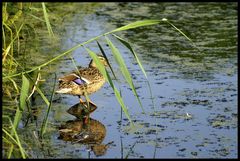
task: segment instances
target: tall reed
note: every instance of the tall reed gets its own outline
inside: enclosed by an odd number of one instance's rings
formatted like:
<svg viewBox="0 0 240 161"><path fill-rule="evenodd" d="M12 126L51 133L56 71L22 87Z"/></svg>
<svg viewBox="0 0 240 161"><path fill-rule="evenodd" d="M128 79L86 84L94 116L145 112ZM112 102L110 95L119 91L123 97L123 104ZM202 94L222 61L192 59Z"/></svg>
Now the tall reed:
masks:
<svg viewBox="0 0 240 161"><path fill-rule="evenodd" d="M175 30L179 32L192 43L194 47L196 47L192 40L186 36L183 32L166 19L158 20L146 20L134 22L126 25L92 38L73 47L53 58L27 70L17 62L16 57L18 55L22 45L20 39L24 33L29 31L28 26L34 30L33 24L25 21L23 16L30 16L39 22L44 22L51 38L55 36L50 22L51 17L48 13L47 7L45 3L41 3L42 18L30 12L34 10L39 10L39 8L34 7L35 4L28 3L26 4L20 2L18 3L9 3L5 2L2 6L2 43L3 49L2 53L3 71L3 94L9 98L12 102L16 102L13 110L15 111L13 115L6 113L3 114L3 118L9 118L9 121L5 121L2 128L3 134L2 138L3 140L3 144L6 148L3 149L4 158L8 158L17 157L24 158L29 157L23 147L17 131L20 120L21 122L22 115L25 111L26 107L31 110L29 107L29 100L33 93L36 92L40 95L48 107L46 116L42 124L41 134L42 138L47 128L48 116L51 109L51 105L54 95L54 90L53 89L50 101L48 99L41 90L38 85L40 81L40 73L42 69L60 58L69 54L73 51L83 46L84 48L95 62L98 68L110 85L123 111L128 119L132 123L128 108L125 104L120 93L110 75L101 63L95 53L90 49L85 47L85 45L95 41L98 45L99 49L103 55L107 58L104 50L99 42L100 38L104 37L111 50L111 52L117 64L120 68L122 74L129 86L132 90L134 95L142 110L144 111L144 109L140 99L138 96L133 80L126 64L122 56L121 51L118 50L117 45L110 40L110 37L115 38L124 45L133 55L144 75L147 81L147 75L140 60L130 43L116 35L115 33L122 31L150 25L155 25L163 22L172 26ZM38 72L36 79L29 75L33 72ZM9 10L13 8L15 6L14 14L10 14ZM112 74L117 79L111 66L108 60ZM150 92L152 91L148 81ZM21 83L21 87L19 84L19 79Z"/></svg>
<svg viewBox="0 0 240 161"><path fill-rule="evenodd" d="M29 112L29 100L32 94L37 91L45 102L49 105L49 102L39 87L38 88L39 77L36 79L30 76L30 72L26 74L21 74L21 79L17 77L3 79L2 86L3 84L3 98L5 102L9 102L12 106L8 108L12 111L12 113L8 112L3 109L3 114L2 116L3 120L2 125L3 125L2 129L3 133L2 137L3 145L3 158L24 158L28 157L27 152L24 150L21 139L17 131L18 127L23 115L26 111L27 106ZM14 74L19 71L25 71L24 67L16 59L21 51L21 49L26 45L20 40L23 36L28 30L29 26L33 26L33 25L38 23L39 19L42 20L42 19L30 13L32 11L30 7L32 7L31 3L21 3L23 2L16 3L6 2L2 4L2 45L3 49L2 54L2 73L3 77ZM50 27L48 17L45 6L45 3L42 3L42 11L44 14L45 19L44 23L46 23L48 30ZM25 21L25 17L30 15L37 18L30 22ZM32 90L31 95L30 92L31 88Z"/></svg>

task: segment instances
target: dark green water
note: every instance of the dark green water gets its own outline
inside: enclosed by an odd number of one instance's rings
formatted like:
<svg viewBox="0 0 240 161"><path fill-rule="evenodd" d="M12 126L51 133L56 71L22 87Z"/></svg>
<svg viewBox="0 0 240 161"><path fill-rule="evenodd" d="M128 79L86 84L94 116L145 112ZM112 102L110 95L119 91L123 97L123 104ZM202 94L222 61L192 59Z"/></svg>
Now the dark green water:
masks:
<svg viewBox="0 0 240 161"><path fill-rule="evenodd" d="M47 45L47 42L42 41L39 48L39 55L31 55L31 64L37 65L41 62L70 48L89 39L134 21L149 19L159 19L166 18L190 37L196 44L202 52L193 47L188 41L170 26L164 23L122 32L116 34L132 43L146 71L152 88L154 105L145 79L140 69L136 64L132 55L119 43L112 38L113 42L118 46L132 75L146 113L142 113L141 109L130 89L122 79L116 83L121 91L123 99L136 126L135 130L129 126L129 122L123 113L123 118L121 122L121 109L109 84L105 84L101 90L90 96L91 100L98 105L98 109L90 116L104 125L106 129L106 135L102 143L114 142L108 148L105 154L98 157L103 158L158 158L237 158L237 69L237 3L195 3L98 3L98 5L80 4L72 4L71 8L64 8L64 4L53 6L47 5L52 9L69 10L70 15L63 15L61 26L58 31L61 36L61 43L55 46ZM36 119L30 121L26 127L20 129L21 136L31 148L31 157L36 158L96 158L93 152L88 150L87 146L79 143L73 143L59 139L58 127L67 121L76 119L65 111L78 102L78 98L74 96L56 94L49 120L50 124L46 136L46 141L42 149L33 136L33 132L38 131L47 107L37 94L33 107L39 108L40 113ZM52 89L54 73L59 77L75 69L70 57L65 57L43 70L42 76L47 80L41 87L45 93ZM87 52L80 48L71 53L78 66L87 66L90 60ZM116 72L118 78L121 74L114 63L113 58L107 46L103 45ZM99 52L96 42L86 45L95 52ZM33 58L38 57L38 62Z"/></svg>

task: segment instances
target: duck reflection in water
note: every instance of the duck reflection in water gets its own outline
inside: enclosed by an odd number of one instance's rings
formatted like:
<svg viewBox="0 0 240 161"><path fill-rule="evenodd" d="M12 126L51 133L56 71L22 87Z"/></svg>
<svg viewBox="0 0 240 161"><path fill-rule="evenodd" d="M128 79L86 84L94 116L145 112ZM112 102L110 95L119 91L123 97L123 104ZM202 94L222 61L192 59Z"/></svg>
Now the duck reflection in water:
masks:
<svg viewBox="0 0 240 161"><path fill-rule="evenodd" d="M65 141L71 141L76 143L80 143L88 145L88 149L89 148L93 151L96 156L101 156L105 154L109 146L109 145L114 142L111 142L107 144L102 144L103 141L106 135L106 129L104 125L100 122L92 118L88 117L90 113L94 111L95 110L94 106L90 106L90 111L86 110L85 109L85 105L84 107L83 103L78 103L73 106L67 110L68 113L78 118L75 120L70 120L66 122L66 123L59 128L59 132L60 134L59 139L61 139ZM87 123L86 119L88 119Z"/></svg>
<svg viewBox="0 0 240 161"><path fill-rule="evenodd" d="M97 108L97 106L96 105L89 102L89 104L86 102L82 102L78 103L74 105L67 110L68 113L74 116L78 119L81 120L86 124L87 124L91 113L94 112Z"/></svg>

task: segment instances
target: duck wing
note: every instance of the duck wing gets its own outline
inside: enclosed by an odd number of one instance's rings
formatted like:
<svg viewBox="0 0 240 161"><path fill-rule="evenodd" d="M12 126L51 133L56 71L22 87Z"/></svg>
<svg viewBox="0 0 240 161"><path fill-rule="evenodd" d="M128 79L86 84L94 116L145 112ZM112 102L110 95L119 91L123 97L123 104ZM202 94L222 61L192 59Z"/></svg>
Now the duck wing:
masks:
<svg viewBox="0 0 240 161"><path fill-rule="evenodd" d="M100 80L103 77L99 70L96 68L82 68L78 71L80 75L80 76L83 80L85 79L89 81L89 83Z"/></svg>
<svg viewBox="0 0 240 161"><path fill-rule="evenodd" d="M79 85L89 84L91 82L87 81L89 80L83 77L81 77L74 73L67 75L59 79L60 81L69 82L73 81L75 83Z"/></svg>

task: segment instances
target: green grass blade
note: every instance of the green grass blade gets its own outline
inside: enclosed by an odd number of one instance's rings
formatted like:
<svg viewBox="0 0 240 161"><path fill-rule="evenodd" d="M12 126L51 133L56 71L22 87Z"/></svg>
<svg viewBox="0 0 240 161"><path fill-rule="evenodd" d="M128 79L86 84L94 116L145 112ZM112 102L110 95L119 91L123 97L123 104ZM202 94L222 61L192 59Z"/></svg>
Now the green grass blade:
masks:
<svg viewBox="0 0 240 161"><path fill-rule="evenodd" d="M108 43L110 48L111 48L112 53L116 61L120 67L120 69L122 73L129 85L133 91L134 94L137 99L138 102L144 113L145 113L141 102L138 96L134 85L130 74L121 55L119 51L107 37L106 36L107 43Z"/></svg>
<svg viewBox="0 0 240 161"><path fill-rule="evenodd" d="M56 81L57 77L55 72L55 79L52 91L49 105L47 111L47 113L43 121L40 132L41 138L43 138L44 133L45 133L48 121L48 117L50 112L52 103L54 96L55 91Z"/></svg>
<svg viewBox="0 0 240 161"><path fill-rule="evenodd" d="M82 43L75 46L61 54L44 63L37 66L38 67L33 67L32 69L23 72L24 73L29 73L38 69L42 67L46 66L54 61L55 61L64 56L75 50L80 47L82 47L82 46L98 39L103 36L105 36L114 32L119 31L126 30L132 28L134 28L142 26L151 25L156 24L160 22L160 20L146 20L144 21L138 21L122 27L100 35L90 39ZM22 73L21 71L21 73L18 73L5 76L2 78L3 80L6 79L18 76L22 74Z"/></svg>
<svg viewBox="0 0 240 161"><path fill-rule="evenodd" d="M98 46L101 52L107 61L108 64L113 75L115 79L117 79L113 70L110 63L109 62L109 61L103 49L98 41L97 42Z"/></svg>
<svg viewBox="0 0 240 161"><path fill-rule="evenodd" d="M2 24L10 31L11 35L11 41L8 46L7 48L3 53L3 63L7 55L10 55L8 54L10 49L13 50L13 45L15 41L19 36L20 31L21 31L24 24L21 24L21 25L16 33L15 37L13 39L12 34L13 34L11 29L5 24Z"/></svg>
<svg viewBox="0 0 240 161"><path fill-rule="evenodd" d="M181 34L188 40L192 43L192 44L198 51L202 52L192 40L193 39L191 39L182 31L169 21L165 18L163 19L162 20L162 21L167 22L169 24Z"/></svg>
<svg viewBox="0 0 240 161"><path fill-rule="evenodd" d="M3 49L6 49L6 41L5 30L2 24L2 31L3 45ZM4 17L4 16L3 15L3 17Z"/></svg>
<svg viewBox="0 0 240 161"><path fill-rule="evenodd" d="M78 67L75 60L74 59L72 55L69 55L69 57L71 60L73 65L76 70L76 72L80 75Z"/></svg>
<svg viewBox="0 0 240 161"><path fill-rule="evenodd" d="M177 27L167 20L163 20L165 21L178 31L180 33L187 39L191 42L193 43L193 41L185 34L179 29Z"/></svg>
<svg viewBox="0 0 240 161"><path fill-rule="evenodd" d="M30 13L24 13L42 22L47 22L43 20L43 19L36 16Z"/></svg>
<svg viewBox="0 0 240 161"><path fill-rule="evenodd" d="M115 32L120 31L131 29L144 26L157 24L161 22L161 20L144 20L142 21L137 21L121 27L111 31L107 33L107 34Z"/></svg>
<svg viewBox="0 0 240 161"><path fill-rule="evenodd" d="M7 157L9 160L11 157L14 149L14 145L12 143L11 146L9 149Z"/></svg>
<svg viewBox="0 0 240 161"><path fill-rule="evenodd" d="M86 99L87 103L87 107L89 109L87 109L89 113L90 111L89 112L90 108L90 103L89 105L90 99L85 89L84 94L84 95Z"/></svg>
<svg viewBox="0 0 240 161"><path fill-rule="evenodd" d="M6 130L3 128L2 127L2 131L6 134L6 137L7 135L9 139L6 139L10 142L15 142L13 143L17 144L17 142L15 138ZM12 141L9 140L10 138L11 140Z"/></svg>
<svg viewBox="0 0 240 161"><path fill-rule="evenodd" d="M11 133L12 135L14 131L13 130L13 129L17 129L19 122L22 116L22 112L19 107L18 107L15 114L14 118L13 127L11 131Z"/></svg>
<svg viewBox="0 0 240 161"><path fill-rule="evenodd" d="M49 105L50 104L48 100L44 94L38 86L38 82L40 81L40 68L39 71L35 72L34 70L34 72L31 77L29 74L27 74L28 78L30 81L30 83L33 88L33 90L36 90L40 95L44 101L47 105L48 107ZM33 91L28 97L29 100L30 98L35 91ZM36 78L35 79L35 80L32 79Z"/></svg>
<svg viewBox="0 0 240 161"><path fill-rule="evenodd" d="M20 95L20 105L18 106L14 117L13 128L11 132L12 135L14 131L13 130L17 129L19 122L22 116L22 112L25 108L27 106L26 101L28 96L29 88L29 80L24 76L26 75L22 75L22 85Z"/></svg>
<svg viewBox="0 0 240 161"><path fill-rule="evenodd" d="M48 15L45 4L46 3L42 2L42 6L45 20L49 34L51 37L54 37L54 34L52 30L51 25L49 20Z"/></svg>
<svg viewBox="0 0 240 161"><path fill-rule="evenodd" d="M147 79L147 75L139 59L138 58L137 54L136 53L131 46L129 42L126 41L118 36L114 34L112 35L117 38L120 42L130 50L134 56L134 57L136 60L138 64L145 76Z"/></svg>
<svg viewBox="0 0 240 161"><path fill-rule="evenodd" d="M29 81L24 74L23 76L22 74L22 85L20 95L20 110L23 111L26 106L26 101L28 96L30 83L29 82Z"/></svg>
<svg viewBox="0 0 240 161"><path fill-rule="evenodd" d="M12 134L8 133L8 131L3 128L2 129L3 132L16 144L19 148L20 152L22 156L22 158L24 158L25 160L26 156L25 151L22 146L19 138L17 133L15 129L13 126L12 122L10 120L11 127L13 127L12 130L13 128L13 134ZM15 136L15 138L12 136L13 135Z"/></svg>
<svg viewBox="0 0 240 161"><path fill-rule="evenodd" d="M40 95L44 101L47 105L48 107L50 104L48 100L44 94L37 85L36 88L37 91Z"/></svg>
<svg viewBox="0 0 240 161"><path fill-rule="evenodd" d="M114 34L112 35L114 36L124 45L131 51L134 56L134 57L136 60L138 64L145 76L147 80L148 87L150 92L150 98L151 98L154 109L155 109L154 100L152 93L151 87L147 77L147 75L139 59L138 58L137 54L135 52L131 46L129 42L126 41L118 36Z"/></svg>
<svg viewBox="0 0 240 161"><path fill-rule="evenodd" d="M2 141L4 146L4 144L9 144L10 148L9 146L8 149L3 151L4 155L1 157L3 158L7 157L5 158L10 159L11 159L11 158L13 151L14 147L13 149L14 146L6 137L2 136Z"/></svg>
<svg viewBox="0 0 240 161"><path fill-rule="evenodd" d="M99 70L104 77L105 78L107 78L107 74L106 75L107 72L104 66L101 62L97 56L97 54L90 50L91 49L85 48L93 60L96 64ZM105 79L107 80L109 79Z"/></svg>
<svg viewBox="0 0 240 161"><path fill-rule="evenodd" d="M96 54L92 51L86 48L85 48L95 63L96 63L97 67L101 73L108 82L112 88L118 101L122 108L127 118L129 119L130 123L132 123L133 125L133 123L128 112L127 108L124 103L121 96L120 95L119 91L117 89L114 85L111 78L110 77L110 76L106 70L104 66L100 61Z"/></svg>
<svg viewBox="0 0 240 161"><path fill-rule="evenodd" d="M11 78L9 78L13 84L13 85L15 88L18 95L19 93L18 87L15 81Z"/></svg>
<svg viewBox="0 0 240 161"><path fill-rule="evenodd" d="M119 91L117 89L114 85L112 87L114 91L116 97L118 101L122 108L122 109L124 112L126 116L129 120L132 125L133 125L133 123L130 117L128 110L123 101ZM109 77L109 76L107 73L108 77Z"/></svg>
<svg viewBox="0 0 240 161"><path fill-rule="evenodd" d="M22 146L19 138L17 133L15 129L13 128L15 139L16 137L17 144L18 146L23 159L26 159L26 156L25 151ZM11 121L11 126L13 126L12 123Z"/></svg>

